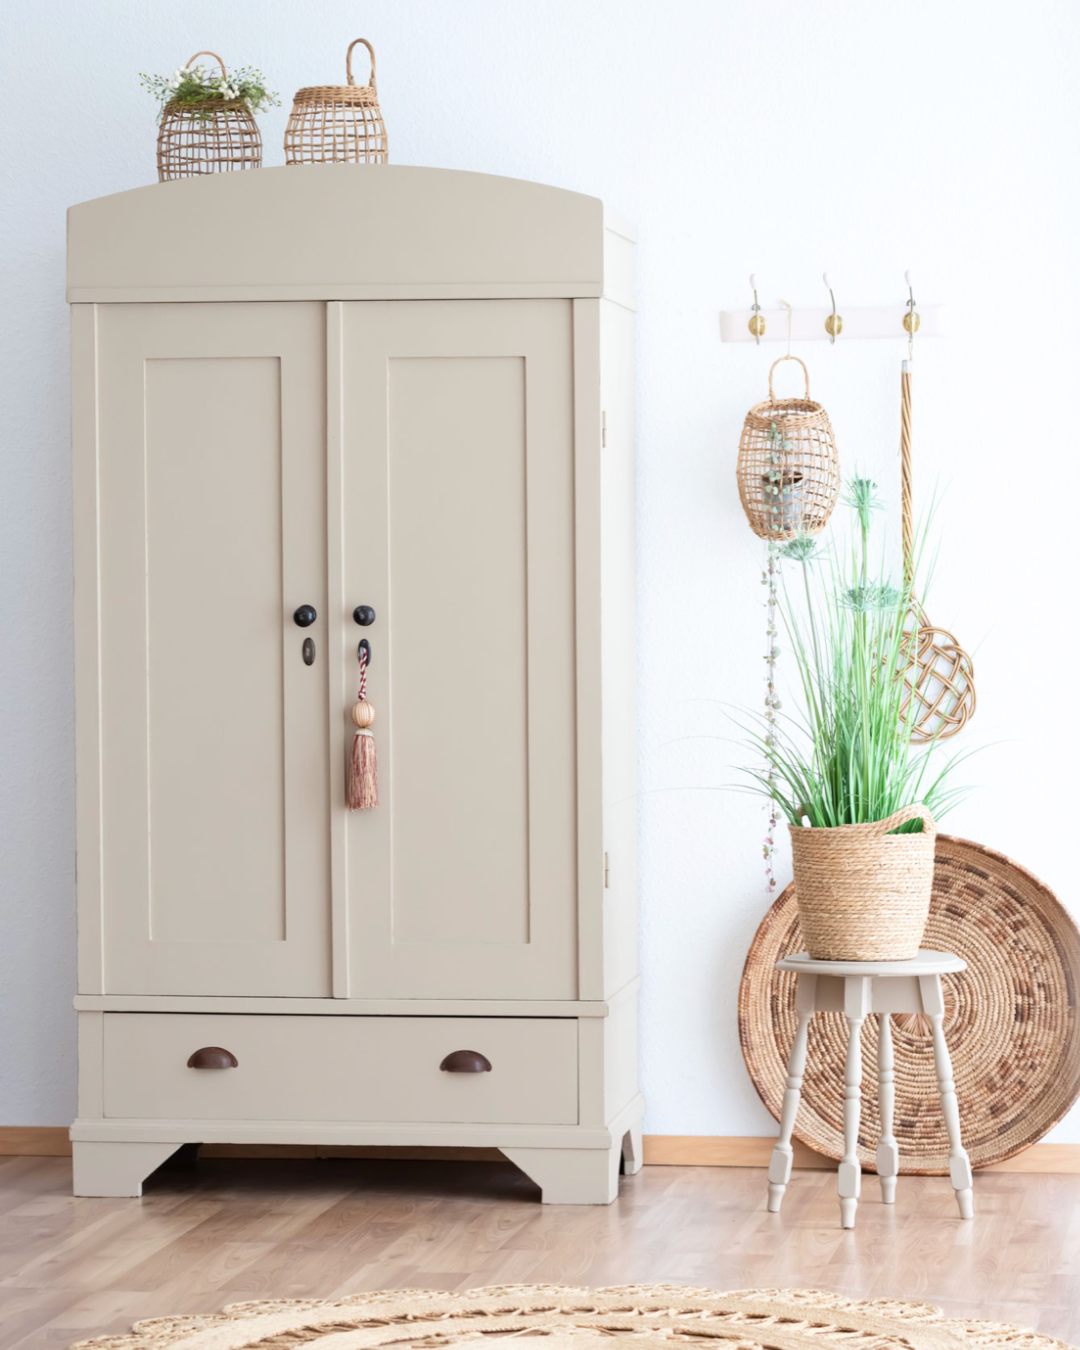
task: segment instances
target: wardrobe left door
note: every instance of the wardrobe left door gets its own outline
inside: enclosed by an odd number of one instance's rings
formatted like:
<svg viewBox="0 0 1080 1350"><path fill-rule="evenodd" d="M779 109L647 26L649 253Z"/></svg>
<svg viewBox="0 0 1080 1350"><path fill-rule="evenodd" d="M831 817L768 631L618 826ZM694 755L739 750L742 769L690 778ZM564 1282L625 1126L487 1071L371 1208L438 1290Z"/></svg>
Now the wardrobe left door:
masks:
<svg viewBox="0 0 1080 1350"><path fill-rule="evenodd" d="M80 832L80 902L82 991L124 994L324 996L331 992L326 649L326 483L325 306L315 303L99 305L77 324L75 473ZM293 615L307 605L318 617L302 628Z"/></svg>

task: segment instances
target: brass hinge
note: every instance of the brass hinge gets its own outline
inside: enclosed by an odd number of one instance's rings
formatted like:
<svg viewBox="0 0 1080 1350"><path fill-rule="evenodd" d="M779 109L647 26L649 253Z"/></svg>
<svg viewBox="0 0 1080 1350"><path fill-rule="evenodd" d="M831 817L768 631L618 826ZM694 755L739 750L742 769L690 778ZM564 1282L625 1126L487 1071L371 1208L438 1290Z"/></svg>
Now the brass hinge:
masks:
<svg viewBox="0 0 1080 1350"><path fill-rule="evenodd" d="M609 854L605 850L604 857L604 888L606 889L610 887L610 869Z"/></svg>
<svg viewBox="0 0 1080 1350"><path fill-rule="evenodd" d="M606 448L606 412L602 410L601 419L601 444L602 448Z"/></svg>

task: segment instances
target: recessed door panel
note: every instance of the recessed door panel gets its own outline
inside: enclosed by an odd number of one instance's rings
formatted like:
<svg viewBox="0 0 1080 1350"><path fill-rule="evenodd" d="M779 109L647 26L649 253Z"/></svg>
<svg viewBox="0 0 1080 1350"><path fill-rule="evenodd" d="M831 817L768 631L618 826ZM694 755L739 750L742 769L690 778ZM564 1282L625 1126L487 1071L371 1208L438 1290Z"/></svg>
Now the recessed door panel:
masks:
<svg viewBox="0 0 1080 1350"><path fill-rule="evenodd" d="M530 933L528 778L527 509L525 363L521 356L451 358L398 358L389 362L389 570L393 605L389 647L393 673L394 746L391 851L394 943L527 944ZM431 418L435 409L440 423L438 452L432 453ZM438 822L439 848L430 848L433 822ZM451 891L442 904L432 902L443 891ZM467 894L454 895L453 877Z"/></svg>
<svg viewBox="0 0 1080 1350"><path fill-rule="evenodd" d="M325 994L329 989L325 600L325 391L322 305L107 306L99 312L99 524L105 992L132 994ZM321 622L301 632L291 614L302 603L314 604ZM323 658L310 667L302 659L303 636L312 636Z"/></svg>
<svg viewBox="0 0 1080 1350"><path fill-rule="evenodd" d="M280 363L279 357L155 358L145 362L145 454L149 864L150 934L152 942L284 941L286 935L283 707L283 650L275 618L285 610L282 586ZM216 408L214 431L192 434L191 412ZM238 846L256 839L259 847Z"/></svg>
<svg viewBox="0 0 1080 1350"><path fill-rule="evenodd" d="M373 648L368 687L375 708L381 805L343 821L352 995L451 997L575 997L576 946L572 342L570 302L542 300L351 304L344 306L342 428L344 579L347 602L373 604L378 620L363 632ZM351 630L343 656L346 688L355 688L357 628Z"/></svg>

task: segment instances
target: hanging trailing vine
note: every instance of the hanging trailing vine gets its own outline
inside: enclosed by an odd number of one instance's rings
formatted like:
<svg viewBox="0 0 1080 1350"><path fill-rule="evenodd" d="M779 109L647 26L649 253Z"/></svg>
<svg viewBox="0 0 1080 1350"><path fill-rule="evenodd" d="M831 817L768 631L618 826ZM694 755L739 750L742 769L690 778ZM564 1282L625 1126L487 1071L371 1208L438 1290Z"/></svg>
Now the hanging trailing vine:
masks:
<svg viewBox="0 0 1080 1350"><path fill-rule="evenodd" d="M766 743L771 751L776 746L773 727L776 712L781 706L776 687L776 665L779 649L776 645L777 584L780 573L781 550L778 543L771 540L766 545L762 582L767 587L766 606L767 615L766 636L766 693L765 697ZM774 420L765 436L767 471L763 478L763 490L766 495L772 530L779 532L785 528L782 510L785 455L792 450L792 442L785 437ZM772 896L777 885L773 865L778 817L776 805L770 802L768 823L763 848L767 893ZM770 763L767 774L771 782L772 768Z"/></svg>
<svg viewBox="0 0 1080 1350"><path fill-rule="evenodd" d="M766 692L765 696L766 744L771 752L775 747L775 714L782 707L776 688L776 665L779 649L776 644L777 632L776 622L778 597L777 586L781 563L781 549L776 542L766 544L762 583L767 587L766 600L767 621L766 632ZM778 813L776 803L770 799L768 803L769 817L763 848L767 893L772 896L777 885L773 867ZM772 782L773 768L770 760L767 767L767 778Z"/></svg>

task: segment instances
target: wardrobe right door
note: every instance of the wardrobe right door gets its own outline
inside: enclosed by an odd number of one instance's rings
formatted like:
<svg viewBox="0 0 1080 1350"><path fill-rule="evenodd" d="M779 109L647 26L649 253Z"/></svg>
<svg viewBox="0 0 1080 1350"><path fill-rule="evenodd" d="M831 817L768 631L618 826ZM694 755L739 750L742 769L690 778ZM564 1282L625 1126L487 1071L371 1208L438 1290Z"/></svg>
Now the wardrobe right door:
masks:
<svg viewBox="0 0 1080 1350"><path fill-rule="evenodd" d="M335 885L345 893L347 991L355 998L576 998L576 939L573 338L571 301L541 299L354 303L330 307L331 345L340 355L340 392L331 394L332 513L340 502L342 642L339 660L341 790L335 805ZM347 711L357 694L359 639L371 644L366 696L375 706L380 803L372 810L346 812L344 782L353 729ZM376 618L361 628L350 617L358 605L371 606Z"/></svg>

